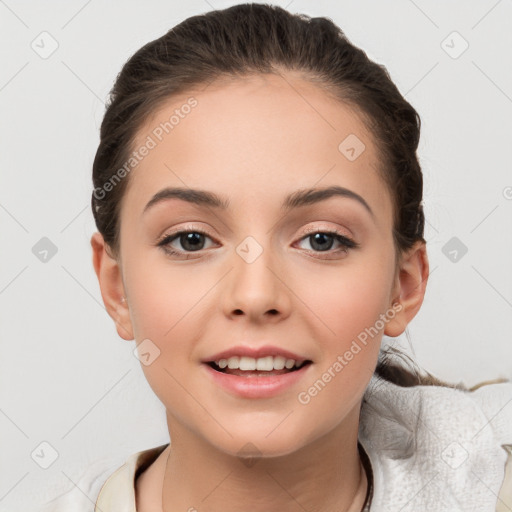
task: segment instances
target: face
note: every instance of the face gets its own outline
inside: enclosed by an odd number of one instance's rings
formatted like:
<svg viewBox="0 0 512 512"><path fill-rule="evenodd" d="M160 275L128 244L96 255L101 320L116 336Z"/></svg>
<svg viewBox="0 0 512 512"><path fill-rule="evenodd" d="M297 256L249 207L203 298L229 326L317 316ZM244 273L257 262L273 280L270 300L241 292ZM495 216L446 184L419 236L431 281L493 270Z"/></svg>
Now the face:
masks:
<svg viewBox="0 0 512 512"><path fill-rule="evenodd" d="M382 336L394 321L392 308L395 280L395 250L392 238L392 202L380 174L377 148L357 113L298 76L287 73L286 77L262 76L214 83L205 88L169 99L137 133L136 149L151 138L155 144L132 172L120 213L120 266L129 315L125 327L148 354L142 368L151 387L167 409L170 430L184 429L225 453L235 454L249 442L264 456L288 454L340 429L358 414L363 393L375 369ZM207 363L239 354L279 366L284 358L306 363L294 372L285 368L272 376L257 377L249 369L222 373ZM193 202L200 194L179 197L173 192L147 206L157 193L168 188L204 191L219 198L219 202ZM304 190L332 188L337 194L303 195ZM172 128L162 129L174 113Z"/></svg>

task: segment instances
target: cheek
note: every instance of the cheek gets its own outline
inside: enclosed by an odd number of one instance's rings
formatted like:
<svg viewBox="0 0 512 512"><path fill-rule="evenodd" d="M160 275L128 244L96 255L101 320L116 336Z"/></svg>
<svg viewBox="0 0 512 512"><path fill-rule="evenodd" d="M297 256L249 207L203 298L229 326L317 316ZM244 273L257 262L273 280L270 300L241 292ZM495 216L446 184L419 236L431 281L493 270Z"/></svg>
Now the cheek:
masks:
<svg viewBox="0 0 512 512"><path fill-rule="evenodd" d="M320 327L316 334L321 334L326 341L331 340L333 347L341 349L361 332L375 324L381 314L385 312L389 305L388 300L391 284L389 273L389 264L375 264L375 262L361 262L361 264L352 264L308 277L308 283L303 282L296 285L304 306L304 314L316 319L315 324Z"/></svg>
<svg viewBox="0 0 512 512"><path fill-rule="evenodd" d="M339 276L324 280L311 287L309 293L304 301L318 317L315 321L316 329L313 335L321 349L318 364L318 371L310 381L305 382L298 399L299 407L305 411L307 417L316 419L323 428L333 428L352 408L357 406L375 370L381 345L383 327L380 317L387 309L389 277L385 270L376 267L370 272L367 267L360 270L355 268L339 273Z"/></svg>
<svg viewBox="0 0 512 512"><path fill-rule="evenodd" d="M132 267L125 270L126 281L129 286L128 292L132 300L130 314L136 339L153 338L160 340L164 343L170 343L182 326L192 321L200 309L200 302L208 288L207 285L212 276L199 276L184 267L166 265L159 261L149 262L144 265L135 263Z"/></svg>
<svg viewBox="0 0 512 512"><path fill-rule="evenodd" d="M190 396L201 396L201 391L190 377L191 364L198 364L193 358L195 342L204 336L202 329L206 323L198 319L198 302L205 291L182 277L180 282L166 278L157 279L146 272L146 276L132 276L131 283L132 304L131 317L137 343L146 343L149 348L149 352L154 351L156 357L148 364L144 364L144 358L140 357L145 378L155 394L180 422L187 423L187 418L201 415L201 410Z"/></svg>

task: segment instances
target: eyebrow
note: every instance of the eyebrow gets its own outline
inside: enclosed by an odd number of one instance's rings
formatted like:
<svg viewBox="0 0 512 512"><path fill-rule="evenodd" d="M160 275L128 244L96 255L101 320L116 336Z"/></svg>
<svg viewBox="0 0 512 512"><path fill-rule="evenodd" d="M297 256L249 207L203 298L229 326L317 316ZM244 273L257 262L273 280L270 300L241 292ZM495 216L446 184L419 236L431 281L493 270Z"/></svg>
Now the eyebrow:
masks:
<svg viewBox="0 0 512 512"><path fill-rule="evenodd" d="M229 199L221 197L215 193L203 190L177 187L167 187L156 193L146 205L143 210L143 214L158 203L175 198L197 205L210 207L222 210L227 210L230 205ZM339 186L330 186L330 187L319 189L301 189L294 192L285 198L282 208L288 210L317 203L335 196L343 197L355 200L362 204L372 217L375 217L374 213L363 197L349 189Z"/></svg>

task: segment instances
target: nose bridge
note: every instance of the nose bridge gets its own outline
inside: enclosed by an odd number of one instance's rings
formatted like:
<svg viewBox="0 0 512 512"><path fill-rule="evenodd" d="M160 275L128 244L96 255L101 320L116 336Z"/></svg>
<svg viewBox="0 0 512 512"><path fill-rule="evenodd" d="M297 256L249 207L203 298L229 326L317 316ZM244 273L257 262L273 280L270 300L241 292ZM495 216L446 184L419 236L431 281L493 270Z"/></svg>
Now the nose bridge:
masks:
<svg viewBox="0 0 512 512"><path fill-rule="evenodd" d="M243 313L254 318L261 317L267 313L273 316L277 314L288 314L289 302L287 295L286 288L281 281L278 261L272 250L268 235L249 235L236 246L233 256L233 262L234 268L231 274L231 283L230 290L225 303L227 314L238 314Z"/></svg>

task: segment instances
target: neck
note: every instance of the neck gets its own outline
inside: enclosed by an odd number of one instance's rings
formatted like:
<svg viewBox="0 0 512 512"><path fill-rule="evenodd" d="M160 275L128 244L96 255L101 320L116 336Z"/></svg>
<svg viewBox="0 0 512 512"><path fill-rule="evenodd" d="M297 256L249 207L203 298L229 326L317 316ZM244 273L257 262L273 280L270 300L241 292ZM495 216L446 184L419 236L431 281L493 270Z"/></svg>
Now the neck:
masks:
<svg viewBox="0 0 512 512"><path fill-rule="evenodd" d="M290 454L277 457L263 457L244 460L221 451L168 417L172 444L168 449L163 479L162 512L192 511L211 512L219 511L232 512L247 509L248 503L252 512L267 512L271 510L289 511L304 510L319 512L360 512L364 502L367 488L366 474L361 465L357 442L359 409L334 430Z"/></svg>

